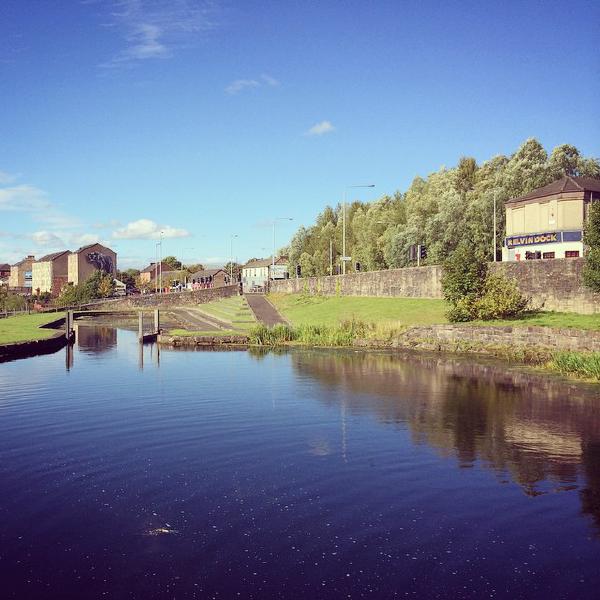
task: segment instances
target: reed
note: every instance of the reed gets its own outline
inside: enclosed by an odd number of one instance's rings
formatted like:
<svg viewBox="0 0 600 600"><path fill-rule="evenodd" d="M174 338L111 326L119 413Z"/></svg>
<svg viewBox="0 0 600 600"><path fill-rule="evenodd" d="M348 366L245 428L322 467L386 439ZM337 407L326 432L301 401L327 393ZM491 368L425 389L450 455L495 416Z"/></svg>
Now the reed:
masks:
<svg viewBox="0 0 600 600"><path fill-rule="evenodd" d="M551 369L568 375L572 375L596 381L600 381L600 352L579 352L566 351L553 354L552 358L547 365Z"/></svg>

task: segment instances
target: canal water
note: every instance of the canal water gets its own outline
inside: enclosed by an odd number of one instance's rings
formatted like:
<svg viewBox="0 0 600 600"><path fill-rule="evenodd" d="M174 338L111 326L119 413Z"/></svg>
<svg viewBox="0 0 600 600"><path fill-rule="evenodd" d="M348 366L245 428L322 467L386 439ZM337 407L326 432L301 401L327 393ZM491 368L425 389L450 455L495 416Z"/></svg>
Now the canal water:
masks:
<svg viewBox="0 0 600 600"><path fill-rule="evenodd" d="M5 598L166 598L309 598L598 598L600 586L600 389L484 363L435 356L314 350L276 352L140 350L133 332L80 325L73 351L0 364L0 597Z"/></svg>

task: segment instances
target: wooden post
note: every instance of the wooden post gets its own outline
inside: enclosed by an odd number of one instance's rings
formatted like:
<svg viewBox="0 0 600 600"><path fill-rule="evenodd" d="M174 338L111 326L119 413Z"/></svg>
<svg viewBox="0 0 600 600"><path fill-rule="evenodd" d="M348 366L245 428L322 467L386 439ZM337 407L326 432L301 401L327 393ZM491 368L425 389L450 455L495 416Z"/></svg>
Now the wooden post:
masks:
<svg viewBox="0 0 600 600"><path fill-rule="evenodd" d="M159 334L160 332L160 315L159 310L158 308L154 310L154 333Z"/></svg>
<svg viewBox="0 0 600 600"><path fill-rule="evenodd" d="M140 310L138 314L138 334L139 344L143 343L143 337L144 333L143 324L143 311Z"/></svg>

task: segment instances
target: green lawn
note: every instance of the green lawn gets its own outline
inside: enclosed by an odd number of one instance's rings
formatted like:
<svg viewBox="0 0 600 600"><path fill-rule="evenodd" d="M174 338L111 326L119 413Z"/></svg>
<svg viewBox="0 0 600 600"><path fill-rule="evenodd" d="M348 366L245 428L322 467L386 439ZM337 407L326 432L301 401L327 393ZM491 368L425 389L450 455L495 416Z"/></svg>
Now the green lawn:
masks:
<svg viewBox="0 0 600 600"><path fill-rule="evenodd" d="M511 320L507 320L479 322L475 322L472 324L481 325L503 325L526 326L541 326L557 328L572 328L586 330L600 330L600 314L588 315L573 313L541 312L529 314L519 319Z"/></svg>
<svg viewBox="0 0 600 600"><path fill-rule="evenodd" d="M298 294L271 294L269 298L283 316L294 325L337 325L340 321L354 318L365 322L382 324L387 323L399 326L438 324L448 323L445 313L448 307L445 301L436 299L353 297L306 296ZM586 315L571 313L538 312L515 320L476 322L470 324L480 325L544 326L558 328L572 328L592 330L600 330L600 315Z"/></svg>
<svg viewBox="0 0 600 600"><path fill-rule="evenodd" d="M343 320L355 319L375 323L393 323L397 325L421 325L441 323L448 323L444 313L447 309L445 301L436 299L353 297L345 297L305 296L297 294L270 294L269 299L286 319L294 325L336 325Z"/></svg>
<svg viewBox="0 0 600 600"><path fill-rule="evenodd" d="M217 319L222 322L224 326L238 334L246 331L257 323L252 312L243 296L233 296L233 297L222 299L193 307L200 314L204 313ZM213 332L206 332L205 335L209 335ZM197 332L193 332L194 335L199 335ZM225 335L230 335L230 331Z"/></svg>
<svg viewBox="0 0 600 600"><path fill-rule="evenodd" d="M46 339L57 333L54 329L40 329L40 326L63 317L65 313L44 313L40 314L22 315L0 319L0 344L6 344L16 342L42 339Z"/></svg>

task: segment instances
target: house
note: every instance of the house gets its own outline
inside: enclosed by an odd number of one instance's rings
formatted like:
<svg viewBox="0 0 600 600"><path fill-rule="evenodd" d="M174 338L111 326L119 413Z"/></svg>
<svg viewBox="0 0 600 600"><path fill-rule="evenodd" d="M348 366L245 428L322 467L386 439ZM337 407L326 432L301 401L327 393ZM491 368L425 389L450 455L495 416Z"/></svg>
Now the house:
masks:
<svg viewBox="0 0 600 600"><path fill-rule="evenodd" d="M0 263L0 285L4 284L8 285L8 279L10 275L11 267L10 265L6 263L2 263L1 265Z"/></svg>
<svg viewBox="0 0 600 600"><path fill-rule="evenodd" d="M76 285L85 282L95 271L100 270L115 276L117 271L117 256L114 251L98 243L85 245L69 255L68 260L68 281Z"/></svg>
<svg viewBox="0 0 600 600"><path fill-rule="evenodd" d="M147 267L140 271L139 280L142 285L156 279L158 275L162 272L163 274L172 270L172 266L170 264L163 262L159 263L151 262Z"/></svg>
<svg viewBox="0 0 600 600"><path fill-rule="evenodd" d="M229 273L223 269L219 268L215 269L206 269L198 271L188 277L188 285L193 289L214 288L223 287L231 284L232 280Z"/></svg>
<svg viewBox="0 0 600 600"><path fill-rule="evenodd" d="M9 278L9 288L27 293L31 293L32 285L32 264L35 259L34 255L30 255L17 263L11 266Z"/></svg>
<svg viewBox="0 0 600 600"><path fill-rule="evenodd" d="M273 265L273 259L272 258L258 259L252 260L242 267L242 284L244 291L259 290L265 290L270 279L286 279L289 277L288 266L288 257L280 257L276 258Z"/></svg>
<svg viewBox="0 0 600 600"><path fill-rule="evenodd" d="M566 176L543 187L536 189L521 197L508 200L505 204L506 210L506 237L503 244L502 261L514 261L536 259L570 258L583 256L583 230L591 202L600 201L600 180L587 177Z"/></svg>
<svg viewBox="0 0 600 600"><path fill-rule="evenodd" d="M67 250L49 254L32 263L32 289L35 294L50 293L54 296L58 296L62 288L68 281L68 260L71 253Z"/></svg>

